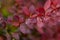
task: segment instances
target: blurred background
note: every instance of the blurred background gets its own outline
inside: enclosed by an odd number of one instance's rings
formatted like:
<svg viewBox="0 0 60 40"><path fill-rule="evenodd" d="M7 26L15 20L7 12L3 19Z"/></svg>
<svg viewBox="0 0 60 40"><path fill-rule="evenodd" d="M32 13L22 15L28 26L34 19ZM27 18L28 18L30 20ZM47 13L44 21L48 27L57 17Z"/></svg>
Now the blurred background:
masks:
<svg viewBox="0 0 60 40"><path fill-rule="evenodd" d="M0 40L60 40L60 1L58 0L0 0Z"/></svg>

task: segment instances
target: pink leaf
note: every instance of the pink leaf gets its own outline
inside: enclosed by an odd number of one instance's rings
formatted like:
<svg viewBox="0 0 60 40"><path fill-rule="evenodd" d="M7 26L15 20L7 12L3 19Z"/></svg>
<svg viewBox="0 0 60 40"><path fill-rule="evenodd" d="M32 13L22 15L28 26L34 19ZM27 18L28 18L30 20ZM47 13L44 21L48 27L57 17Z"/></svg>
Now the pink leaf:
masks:
<svg viewBox="0 0 60 40"><path fill-rule="evenodd" d="M27 7L24 7L23 10L25 14L25 15L29 16L30 15L29 11Z"/></svg>
<svg viewBox="0 0 60 40"><path fill-rule="evenodd" d="M36 10L34 6L35 5L31 5L29 8L30 13L32 13L33 14Z"/></svg>
<svg viewBox="0 0 60 40"><path fill-rule="evenodd" d="M25 24L21 24L19 30L24 34L30 33L31 31L27 28Z"/></svg>
<svg viewBox="0 0 60 40"><path fill-rule="evenodd" d="M41 20L38 16L37 19L37 28L38 32L43 33L43 29L42 28L44 25L42 21L42 18Z"/></svg>
<svg viewBox="0 0 60 40"><path fill-rule="evenodd" d="M50 7L51 1L49 0L47 0L44 6L45 11L46 10Z"/></svg>
<svg viewBox="0 0 60 40"><path fill-rule="evenodd" d="M27 26L29 29L33 29L33 25L31 19L26 19L26 22L25 22Z"/></svg>

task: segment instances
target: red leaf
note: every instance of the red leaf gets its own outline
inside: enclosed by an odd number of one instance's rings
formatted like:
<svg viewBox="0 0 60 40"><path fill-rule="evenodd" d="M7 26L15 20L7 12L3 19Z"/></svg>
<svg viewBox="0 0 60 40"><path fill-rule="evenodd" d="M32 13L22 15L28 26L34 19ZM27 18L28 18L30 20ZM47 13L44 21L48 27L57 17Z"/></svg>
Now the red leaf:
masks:
<svg viewBox="0 0 60 40"><path fill-rule="evenodd" d="M35 10L39 12L37 16L43 16L45 13L45 11L43 7L39 7L41 8L38 8Z"/></svg>
<svg viewBox="0 0 60 40"><path fill-rule="evenodd" d="M27 7L24 7L23 10L25 15L28 16L30 15L29 11Z"/></svg>
<svg viewBox="0 0 60 40"><path fill-rule="evenodd" d="M35 10L38 11L40 13L44 13L45 11L43 7L40 7Z"/></svg>

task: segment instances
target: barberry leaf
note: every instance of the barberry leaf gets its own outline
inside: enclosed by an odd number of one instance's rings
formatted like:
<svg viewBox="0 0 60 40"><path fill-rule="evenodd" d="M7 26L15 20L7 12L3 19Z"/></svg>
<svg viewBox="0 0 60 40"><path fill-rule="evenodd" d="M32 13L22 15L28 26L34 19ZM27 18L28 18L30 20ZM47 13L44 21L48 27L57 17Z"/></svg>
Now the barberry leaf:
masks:
<svg viewBox="0 0 60 40"><path fill-rule="evenodd" d="M45 4L44 5L44 9L46 10L50 7L51 3L51 0L47 0Z"/></svg>
<svg viewBox="0 0 60 40"><path fill-rule="evenodd" d="M37 17L37 31L40 33L44 33L42 27L43 29L44 24L45 23L43 23L41 18Z"/></svg>
<svg viewBox="0 0 60 40"><path fill-rule="evenodd" d="M24 7L23 10L26 16L29 16L30 15L29 11L27 7Z"/></svg>

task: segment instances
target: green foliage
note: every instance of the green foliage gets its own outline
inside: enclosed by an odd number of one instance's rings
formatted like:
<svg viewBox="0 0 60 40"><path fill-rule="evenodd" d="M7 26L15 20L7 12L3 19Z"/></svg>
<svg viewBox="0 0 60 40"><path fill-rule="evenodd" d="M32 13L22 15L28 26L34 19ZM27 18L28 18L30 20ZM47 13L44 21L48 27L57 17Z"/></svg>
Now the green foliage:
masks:
<svg viewBox="0 0 60 40"><path fill-rule="evenodd" d="M17 32L17 28L11 25L7 25L7 32L10 33Z"/></svg>
<svg viewBox="0 0 60 40"><path fill-rule="evenodd" d="M1 12L2 10L2 14L4 17L8 17L10 15L7 9L5 8L6 7L2 8Z"/></svg>

